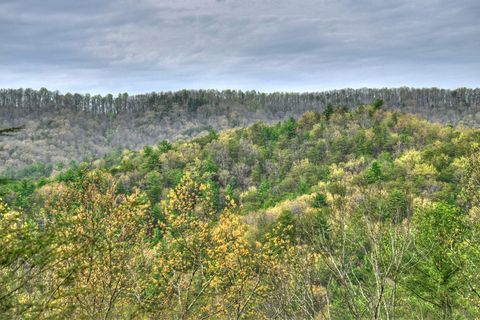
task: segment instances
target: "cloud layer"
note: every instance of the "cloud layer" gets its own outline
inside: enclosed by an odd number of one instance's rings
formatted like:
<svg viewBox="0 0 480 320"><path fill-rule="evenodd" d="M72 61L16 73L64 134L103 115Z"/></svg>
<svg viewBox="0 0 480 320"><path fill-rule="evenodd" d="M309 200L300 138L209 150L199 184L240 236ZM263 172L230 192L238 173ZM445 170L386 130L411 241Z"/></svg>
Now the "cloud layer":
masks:
<svg viewBox="0 0 480 320"><path fill-rule="evenodd" d="M265 90L310 91L346 87L374 86L471 87L480 86L480 2L476 0L446 1L442 0L217 0L3 0L0 4L0 87L47 87L51 89L97 93L128 91L132 93L187 88L231 88Z"/></svg>

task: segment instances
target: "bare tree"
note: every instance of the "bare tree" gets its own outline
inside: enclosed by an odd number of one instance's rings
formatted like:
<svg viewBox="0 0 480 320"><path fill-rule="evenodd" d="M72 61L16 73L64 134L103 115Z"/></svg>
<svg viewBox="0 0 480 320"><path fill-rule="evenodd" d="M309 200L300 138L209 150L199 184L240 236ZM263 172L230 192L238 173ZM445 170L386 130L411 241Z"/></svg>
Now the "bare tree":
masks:
<svg viewBox="0 0 480 320"><path fill-rule="evenodd" d="M19 127L12 127L8 128L0 129L0 136L4 136L11 135L9 134L15 133L25 128L22 126Z"/></svg>

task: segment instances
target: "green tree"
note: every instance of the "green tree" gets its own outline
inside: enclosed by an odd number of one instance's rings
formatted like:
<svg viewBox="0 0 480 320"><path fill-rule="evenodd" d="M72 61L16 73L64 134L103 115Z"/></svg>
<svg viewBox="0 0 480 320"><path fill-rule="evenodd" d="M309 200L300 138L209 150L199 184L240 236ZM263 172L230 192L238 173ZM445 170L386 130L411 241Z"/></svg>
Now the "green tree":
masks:
<svg viewBox="0 0 480 320"><path fill-rule="evenodd" d="M324 110L323 113L323 114L327 120L328 121L333 113L334 113L334 109L332 105L333 104L327 104L327 105Z"/></svg>
<svg viewBox="0 0 480 320"><path fill-rule="evenodd" d="M328 205L327 203L326 196L322 193L317 193L314 198L312 202L312 207L316 208L320 208L324 207Z"/></svg>
<svg viewBox="0 0 480 320"><path fill-rule="evenodd" d="M461 281L461 276L464 266L461 259L463 242L469 238L469 231L465 222L464 213L457 207L443 203L435 203L428 207L417 211L414 215L415 247L411 257L415 263L405 280L406 288L421 309L425 312L430 312L434 314L433 318L451 319L468 316L462 304L466 284Z"/></svg>
<svg viewBox="0 0 480 320"><path fill-rule="evenodd" d="M376 99L372 104L372 105L374 108L374 110L378 110L379 109L384 105L384 101L381 99Z"/></svg>
<svg viewBox="0 0 480 320"><path fill-rule="evenodd" d="M382 179L383 176L380 164L377 161L373 161L369 169L366 171L365 176L365 180L368 184L372 184Z"/></svg>

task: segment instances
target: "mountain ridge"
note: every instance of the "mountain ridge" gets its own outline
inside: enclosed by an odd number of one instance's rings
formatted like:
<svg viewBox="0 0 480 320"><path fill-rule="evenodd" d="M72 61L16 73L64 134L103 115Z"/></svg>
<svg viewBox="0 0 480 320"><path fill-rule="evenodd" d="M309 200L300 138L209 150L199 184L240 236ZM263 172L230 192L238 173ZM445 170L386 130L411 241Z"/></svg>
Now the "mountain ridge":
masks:
<svg viewBox="0 0 480 320"><path fill-rule="evenodd" d="M186 140L209 132L247 126L257 122L272 124L292 117L296 118L308 111L323 112L327 106L336 106L351 109L359 105L364 105L378 99L384 100L383 109L415 114L434 122L472 127L480 127L480 89L418 89L405 87L390 89L345 89L314 93L260 93L255 91L215 90L187 90L144 94L132 96L122 94L114 98L113 95L61 94L57 91L22 89L0 89L0 128L24 126L23 130L14 136L3 138L0 147L0 173L9 176L19 175L19 170L42 170L51 171L54 164L62 166L73 160L77 161L104 156L116 150L125 148L137 150L146 145L155 144L162 140Z"/></svg>
<svg viewBox="0 0 480 320"><path fill-rule="evenodd" d="M29 111L45 108L58 107L66 107L78 111L86 111L98 114L117 114L123 112L134 112L157 111L159 106L171 107L171 104L186 105L189 111L197 111L198 107L209 103L236 102L249 105L253 102L265 108L279 108L281 112L287 104L291 107L302 105L309 107L324 107L329 104L346 106L352 108L362 104L367 104L376 99L382 99L387 107L401 108L408 102L414 101L418 104L434 107L451 107L461 105L465 107L480 107L480 88L458 88L454 89L401 87L395 88L365 88L355 89L349 88L312 92L276 92L266 93L253 90L244 91L240 90L217 90L211 89L164 91L130 95L126 93L119 93L115 98L112 94L98 95L72 93L68 92L63 94L58 91L50 91L44 88L37 90L27 88L11 89L0 89L0 108L18 108Z"/></svg>

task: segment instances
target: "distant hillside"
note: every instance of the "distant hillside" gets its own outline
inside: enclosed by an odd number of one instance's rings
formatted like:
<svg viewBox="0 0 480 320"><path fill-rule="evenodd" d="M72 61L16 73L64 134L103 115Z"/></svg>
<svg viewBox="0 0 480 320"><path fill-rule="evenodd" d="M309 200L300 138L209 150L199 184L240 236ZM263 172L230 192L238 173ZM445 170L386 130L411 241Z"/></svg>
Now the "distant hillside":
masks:
<svg viewBox="0 0 480 320"><path fill-rule="evenodd" d="M480 89L459 89L455 90L399 88L393 89L347 89L315 93L274 93L268 94L251 91L246 92L229 90L223 91L208 90L153 93L131 96L124 94L115 97L111 95L63 94L46 90L18 89L0 89L0 128L24 125L25 129L13 136L2 138L0 145L0 172L9 176L22 174L17 171L23 169L25 174L33 174L37 171L49 172L53 166L75 160L101 156L121 148L137 149L164 139L171 140L187 139L210 131L245 126L260 121L271 123L291 117L296 117L309 110L322 111L329 105L351 108L379 99L383 99L385 109L417 114L434 122L475 127L480 127Z"/></svg>

